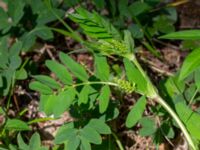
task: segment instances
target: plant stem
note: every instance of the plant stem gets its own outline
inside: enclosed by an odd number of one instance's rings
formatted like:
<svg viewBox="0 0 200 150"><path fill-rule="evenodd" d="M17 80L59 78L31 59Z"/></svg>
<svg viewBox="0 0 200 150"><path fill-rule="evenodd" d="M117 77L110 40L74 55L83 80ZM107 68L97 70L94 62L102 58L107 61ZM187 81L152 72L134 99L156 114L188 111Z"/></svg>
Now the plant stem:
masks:
<svg viewBox="0 0 200 150"><path fill-rule="evenodd" d="M198 88L197 88L194 93L192 97L189 102L188 106L191 106L194 100L194 99L196 96L199 90Z"/></svg>
<svg viewBox="0 0 200 150"><path fill-rule="evenodd" d="M78 41L81 42L83 42L82 38L79 36L77 32L76 32L66 23L65 22L52 8L52 5L50 0L46 0L45 2L46 2L47 7L51 12L64 26L69 32L71 34L71 38L72 37ZM58 28L57 32L59 30Z"/></svg>
<svg viewBox="0 0 200 150"><path fill-rule="evenodd" d="M114 132L112 132L113 138L114 136L115 141L117 144L119 148L119 150L124 150L124 149L121 142L117 136Z"/></svg>
<svg viewBox="0 0 200 150"><path fill-rule="evenodd" d="M164 99L162 99L158 94L157 97L154 98L159 104L163 106L176 122L180 128L184 135L187 140L188 144L192 147L193 150L196 150L195 144L194 144L192 139L185 126L177 115L170 106L166 103Z"/></svg>
<svg viewBox="0 0 200 150"><path fill-rule="evenodd" d="M108 82L104 81L106 82L100 81L86 81L88 82L77 83L79 84L75 84L68 86L70 85L65 86L62 90L65 90L70 88L74 88L79 86L90 85L96 85L94 84L98 85L96 84L103 85L108 85L118 87L119 87L121 86L116 83L107 81Z"/></svg>
<svg viewBox="0 0 200 150"><path fill-rule="evenodd" d="M13 94L13 90L15 83L15 73L12 77L11 83L10 90L8 98L8 101L6 107L6 120L8 116L9 107L10 107L11 98Z"/></svg>
<svg viewBox="0 0 200 150"><path fill-rule="evenodd" d="M56 120L56 118L52 118L49 117L45 118L37 118L28 122L27 124L29 124L29 125L34 123L43 122L47 121Z"/></svg>
<svg viewBox="0 0 200 150"><path fill-rule="evenodd" d="M156 50L152 40L151 39L151 38L144 28L143 26L137 18L137 17L133 15L133 18L134 20L137 24L142 30L143 32L150 44L146 43L148 42L144 42L142 43L146 46L145 47L149 48L147 49L150 50L152 53L153 54L157 57L161 56L160 55L158 51Z"/></svg>
<svg viewBox="0 0 200 150"><path fill-rule="evenodd" d="M133 62L138 69L142 75L146 80L148 82L147 86L148 91L146 95L148 97L157 101L172 117L176 122L180 128L184 135L188 143L191 147L193 150L197 150L196 149L195 145L190 135L185 126L178 116L170 106L166 103L164 99L162 99L158 93L156 88L155 87L152 83L151 81L142 68L135 57L135 55L134 54L131 54L124 56L129 59L129 60Z"/></svg>

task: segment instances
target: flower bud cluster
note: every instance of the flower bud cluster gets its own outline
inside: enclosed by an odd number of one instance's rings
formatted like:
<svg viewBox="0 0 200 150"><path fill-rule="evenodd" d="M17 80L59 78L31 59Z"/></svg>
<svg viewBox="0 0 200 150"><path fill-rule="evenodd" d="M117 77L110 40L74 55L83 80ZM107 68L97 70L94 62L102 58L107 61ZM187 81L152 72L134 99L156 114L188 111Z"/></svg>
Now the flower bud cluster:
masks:
<svg viewBox="0 0 200 150"><path fill-rule="evenodd" d="M123 42L116 40L113 39L109 41L101 40L99 41L100 45L99 49L103 52L107 54L113 55L111 54L118 55L122 55L127 53L128 51L128 49L124 42Z"/></svg>
<svg viewBox="0 0 200 150"><path fill-rule="evenodd" d="M130 94L131 93L135 90L136 86L135 87L135 83L131 83L127 81L122 79L114 78L114 82L118 84L121 89L125 91L125 92Z"/></svg>

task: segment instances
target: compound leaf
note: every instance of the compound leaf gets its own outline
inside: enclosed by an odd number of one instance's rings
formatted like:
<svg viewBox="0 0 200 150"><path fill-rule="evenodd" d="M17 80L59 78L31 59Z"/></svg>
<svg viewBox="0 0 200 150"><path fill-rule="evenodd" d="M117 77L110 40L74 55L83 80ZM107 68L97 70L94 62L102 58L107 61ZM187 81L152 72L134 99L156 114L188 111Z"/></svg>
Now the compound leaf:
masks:
<svg viewBox="0 0 200 150"><path fill-rule="evenodd" d="M82 29L83 29L86 34L87 35L93 38L100 39L108 39L108 40L113 38L116 39L120 40L121 38L120 34L119 33L115 28L110 22L106 20L98 14L95 12L91 13L87 11L88 10L81 8L76 9L77 13L73 14L70 15L70 18L75 22L79 24Z"/></svg>

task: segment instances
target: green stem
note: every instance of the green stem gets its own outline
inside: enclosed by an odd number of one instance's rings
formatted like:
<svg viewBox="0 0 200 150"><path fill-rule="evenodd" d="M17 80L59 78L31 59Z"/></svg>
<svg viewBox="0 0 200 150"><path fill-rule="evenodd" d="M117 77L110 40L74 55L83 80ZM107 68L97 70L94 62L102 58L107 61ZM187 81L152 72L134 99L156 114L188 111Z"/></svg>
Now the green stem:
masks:
<svg viewBox="0 0 200 150"><path fill-rule="evenodd" d="M157 57L159 57L160 54L159 53L155 48L153 41L152 41L150 36L149 35L146 31L145 29L136 16L133 15L133 18L134 20L137 24L142 30L142 31L146 37L150 44L148 44L145 42L142 43L146 46L145 47L149 48L147 49L149 50Z"/></svg>
<svg viewBox="0 0 200 150"><path fill-rule="evenodd" d="M129 60L133 62L138 69L142 75L146 80L148 82L147 86L148 84L148 92L146 96L157 101L161 106L165 108L165 109L172 117L176 122L180 128L184 135L188 143L191 147L193 150L197 150L196 149L195 145L190 135L185 126L178 116L170 106L166 103L164 99L162 99L158 93L156 88L154 86L151 81L142 68L135 57L135 55L131 54L129 55L124 56L129 59Z"/></svg>
<svg viewBox="0 0 200 150"><path fill-rule="evenodd" d="M119 148L119 150L124 150L124 149L121 142L117 136L114 132L112 132L113 138L114 136L115 141Z"/></svg>
<svg viewBox="0 0 200 150"><path fill-rule="evenodd" d="M23 109L19 114L19 116L21 116L25 114L28 110L27 108Z"/></svg>
<svg viewBox="0 0 200 150"><path fill-rule="evenodd" d="M196 96L199 90L198 88L197 88L194 93L192 97L189 102L188 106L191 106L192 102L193 104L194 99Z"/></svg>
<svg viewBox="0 0 200 150"><path fill-rule="evenodd" d="M171 115L178 125L183 133L188 143L191 147L193 150L196 150L195 144L194 144L192 139L185 126L182 122L178 116L173 110L165 101L166 100L162 99L158 94L157 97L154 98L157 102L165 108L166 111L167 109L167 112Z"/></svg>
<svg viewBox="0 0 200 150"><path fill-rule="evenodd" d="M6 107L6 118L7 118L10 105L12 94L13 96L13 90L15 83L15 72L14 75L12 77L10 89L8 100Z"/></svg>
<svg viewBox="0 0 200 150"><path fill-rule="evenodd" d="M80 42L82 42L83 41L81 37L79 36L77 32L76 32L66 23L65 22L58 14L57 16L57 13L52 9L52 5L50 0L46 0L46 4L48 8L51 12L64 26L71 34L72 37L76 40ZM57 32L59 30L58 28Z"/></svg>
<svg viewBox="0 0 200 150"><path fill-rule="evenodd" d="M73 84L72 86L68 86L68 85L63 88L62 90L65 90L70 88L74 88L79 86L90 85L100 84L100 85L104 84L102 85L108 85L118 87L119 87L121 86L116 83L112 82L95 81L88 81L86 82L79 83L77 84Z"/></svg>
<svg viewBox="0 0 200 150"><path fill-rule="evenodd" d="M48 118L38 118L30 121L26 124L30 124L28 125L35 123L48 121L53 120L57 120L54 118L46 117Z"/></svg>

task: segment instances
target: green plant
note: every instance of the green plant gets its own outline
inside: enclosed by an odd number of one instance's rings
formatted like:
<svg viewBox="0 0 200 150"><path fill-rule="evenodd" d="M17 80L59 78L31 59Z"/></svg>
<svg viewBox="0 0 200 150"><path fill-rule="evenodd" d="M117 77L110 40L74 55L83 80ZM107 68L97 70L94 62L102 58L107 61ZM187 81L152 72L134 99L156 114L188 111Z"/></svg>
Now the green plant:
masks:
<svg viewBox="0 0 200 150"><path fill-rule="evenodd" d="M10 150L18 150L16 149L25 150L37 150L35 149L40 150L46 150L48 149L42 146L41 145L41 140L39 135L36 131L32 136L29 141L29 142L28 146L24 141L21 135L22 134L18 134L17 139L18 147L15 146L10 144L9 147Z"/></svg>
<svg viewBox="0 0 200 150"><path fill-rule="evenodd" d="M4 8L0 7L1 25L0 30L1 39L0 46L1 44L0 57L2 62L0 68L0 77L1 95L6 96L10 89L11 81L14 86L13 79L25 79L27 75L23 64L21 70L16 71L21 65L22 61L20 57L20 52L29 50L33 47L36 42L36 38L38 37L44 40L49 40L53 38L53 32L45 25L57 19L55 18L47 8L45 2L39 0L35 1L31 1L27 0L28 1L18 0L14 1L10 0L1 1L8 7L3 9ZM64 12L60 9L57 9L59 3L55 1L53 4L53 8L58 16L62 16ZM9 40L12 40L12 44L9 43ZM13 77L15 73L16 72L16 77ZM9 45L14 45L12 47Z"/></svg>
<svg viewBox="0 0 200 150"><path fill-rule="evenodd" d="M197 43L194 50L189 46L193 41L189 40L200 40L199 35L199 30L184 31L172 33L175 27L171 25L176 22L177 16L175 8L171 8L173 3L166 4L162 7L159 0L151 1L130 1L114 0L103 1L94 0L89 3L97 10L92 12L88 11L82 7L87 7L87 2L79 0L65 0L61 1L45 0L44 1L38 0L33 1L29 0L4 0L3 2L7 4L8 10L0 8L0 58L1 62L0 67L0 95L4 100L5 105L1 106L0 113L4 118L0 128L1 149L5 150L28 149L39 149L44 150L49 148L41 146L41 140L39 134L35 132L29 140L22 132L31 130L29 126L36 123L60 118L63 113L68 111L74 120L66 123L59 127L53 142L54 146L52 148L55 150L66 149L74 150L78 149L82 150L99 149L117 149L124 150L124 146L112 125L118 117L120 113L119 109L125 101L124 95L137 95L138 99L130 109L125 121L126 128L132 128L138 124L142 126L139 130L140 136L151 136L157 148L166 139L170 144L170 139L174 139L179 132L174 131L182 131L191 149L196 150L199 144L200 136L199 132L200 120L199 109L195 107L199 100L200 78L199 80L200 66L199 60L200 50ZM29 58L25 57L25 61L20 56L20 52L24 51L26 55L39 42L49 42L54 38L53 31L63 34L70 37L81 44L84 48L88 50L88 54L93 57L92 68L86 65L78 62L70 56L74 55L59 52L59 61L53 60L46 60L45 65L55 76L45 75L30 75L36 80L29 84L30 89L40 92L39 111L43 112L48 116L45 118L34 118L28 121L22 121L23 115L28 109L23 109L14 116L9 116L9 110L12 105L12 99L16 85L18 80L25 80L30 69L27 65ZM155 47L154 38L160 35L160 33L171 33L160 37L164 39L176 39L187 40L185 47L189 47L192 51L186 58L179 72L155 85L153 85L147 73L145 72L136 58L138 46L143 45L155 55L160 56ZM75 7L78 3L83 6L75 9L75 13L63 12L68 8ZM98 12L105 8L109 13L103 17ZM70 26L72 21L79 26L77 30L73 30ZM147 105L150 110L151 116L143 115ZM57 26L57 20L61 22L66 29ZM69 26L66 22L70 22Z"/></svg>
<svg viewBox="0 0 200 150"><path fill-rule="evenodd" d="M73 112L74 108L79 106L79 112L81 117L81 110L85 108L82 104L89 105L84 109L94 109L99 108L100 116L108 110L109 103L111 103L109 99L112 87L116 87L128 93L136 92L143 96L131 110L128 116L126 123L128 127L134 126L142 117L146 102L145 97L153 100L159 103L172 117L180 128L192 149L197 149L191 136L194 136L192 132L190 126L185 125L180 119L173 108L162 98L153 84L138 62L134 54L133 40L129 31L124 31L124 39L120 36L113 26L108 23L96 13L91 13L79 7L76 14L69 15L71 19L79 24L83 30L85 34L92 38L88 41L84 41L83 43L94 55L95 60L94 73L90 70L89 75L85 69L66 54L60 53L59 57L64 66L54 61L46 61L46 64L49 69L56 74L57 78L61 81L62 85L60 85L52 79L46 76L35 76L36 81L30 84L31 89L39 91L41 95L40 107L46 114L51 115L58 116L68 109ZM73 144L72 144L68 136L62 138L63 142L71 143L67 146L75 145L74 150L79 146L84 149L83 144L79 145L82 137L82 132L91 120L87 118L85 123L82 117L73 122L78 124L79 131L74 126L66 128L66 133L72 134L77 136ZM125 69L125 79L120 78L118 79L111 77L109 69L105 56L110 56L112 55L118 58L122 58ZM101 143L100 138L91 129L91 137L87 137L87 140L92 143L97 144ZM148 123L153 121L143 118L140 123L144 125L144 131L141 131L141 134L145 135L144 133L149 130L147 125L145 130L145 127ZM132 120L133 112L137 113L137 116ZM165 123L161 125L164 126L170 129L168 125ZM59 103L67 105L54 105ZM178 112L176 108L177 113L180 114L182 109ZM97 121L102 117L96 117ZM150 123L154 127L155 127L155 123ZM90 138L98 140L94 142ZM57 135L61 136L64 132ZM118 145L122 150L121 144ZM105 64L104 70L102 64ZM91 94L95 92L95 96ZM86 149L90 149L87 145ZM150 132L148 135L153 133Z"/></svg>
<svg viewBox="0 0 200 150"><path fill-rule="evenodd" d="M4 117L0 130L0 138L4 143L4 144L8 146L12 140L10 137L14 137L14 136L18 131L29 130L29 128L26 122L20 120L21 118L20 114L22 115L26 109L21 112L15 116L15 119L9 116L9 111L12 106L16 87L20 80L24 80L27 79L27 73L26 69L29 58L28 57L22 58L21 55L21 51L25 52L32 49L36 42L37 37L44 40L49 40L53 38L53 33L46 25L56 19L46 7L46 4L42 1L28 1L18 0L14 1L10 0L4 0L0 2L6 6L4 7L0 7L0 25L0 58L1 62L0 67L0 93L1 105L1 109L0 114ZM54 10L58 16L62 16L64 12L60 9L57 9L59 2L53 1Z"/></svg>
<svg viewBox="0 0 200 150"><path fill-rule="evenodd" d="M172 99L173 103L174 103L175 109L180 118L183 122L192 136L193 136L194 141L198 144L199 138L200 137L198 133L199 128L199 124L198 121L200 120L200 116L198 110L192 110L191 106L196 104L198 100L199 94L198 96L199 90L199 66L200 68L199 59L199 52L200 52L199 48L196 48L186 57L181 68L180 72L174 77L170 78L166 81L164 86L167 91L166 92L169 98ZM171 33L160 37L165 39L192 40L199 40L199 30L184 30L186 31L182 31Z"/></svg>

